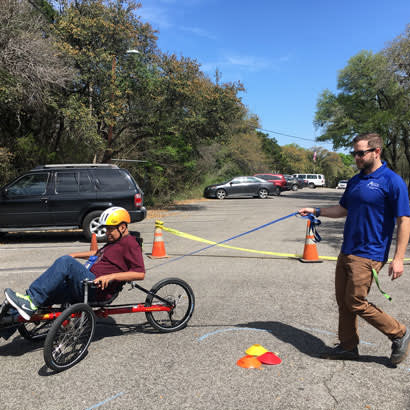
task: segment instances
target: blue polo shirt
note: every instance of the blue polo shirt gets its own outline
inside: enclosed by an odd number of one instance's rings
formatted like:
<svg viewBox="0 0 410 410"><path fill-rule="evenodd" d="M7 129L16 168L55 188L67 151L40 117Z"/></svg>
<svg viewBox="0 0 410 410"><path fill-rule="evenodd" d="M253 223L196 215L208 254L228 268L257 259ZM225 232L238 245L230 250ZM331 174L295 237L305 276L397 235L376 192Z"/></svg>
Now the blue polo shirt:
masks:
<svg viewBox="0 0 410 410"><path fill-rule="evenodd" d="M351 254L371 259L377 261L387 261L396 219L401 216L410 216L410 210L407 186L401 177L387 167L384 161L382 166L369 175L365 175L363 171L351 178L348 182L347 187L340 201L340 205L348 210L344 231L344 239L341 252L345 254Z"/></svg>

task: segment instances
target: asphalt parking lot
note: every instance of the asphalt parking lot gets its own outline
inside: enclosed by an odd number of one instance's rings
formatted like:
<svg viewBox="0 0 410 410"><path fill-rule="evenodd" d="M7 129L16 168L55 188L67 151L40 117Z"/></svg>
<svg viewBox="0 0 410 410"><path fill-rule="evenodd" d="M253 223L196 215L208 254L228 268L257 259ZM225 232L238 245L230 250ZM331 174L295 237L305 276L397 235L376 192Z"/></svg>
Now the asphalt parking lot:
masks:
<svg viewBox="0 0 410 410"><path fill-rule="evenodd" d="M44 366L42 344L29 342L16 335L7 341L0 341L1 379L0 402L3 409L246 409L410 409L410 358L396 368L389 364L390 342L380 333L363 321L359 321L361 358L357 361L331 361L317 358L322 349L337 342L337 309L335 305L333 275L335 263L304 264L295 259L214 247L183 257L208 245L163 232L168 259L145 259L147 274L143 285L149 288L163 278L176 276L186 280L194 290L196 301L195 312L187 328L176 333L160 334L150 330L143 314L126 315L100 321L88 354L80 363L65 372L54 374ZM159 215L165 226L209 240L219 242L295 212L300 206L324 206L335 203L343 192L332 189L304 189L265 199L233 199L200 201L178 206ZM89 248L79 232L9 234L0 242L0 292L9 287L21 291L60 255ZM307 220L294 216L228 242L232 246L263 251L298 254L303 252ZM381 287L394 298L390 303L373 287L368 299L410 326L410 264L408 260L403 277L393 282L387 279L387 266L380 272ZM322 240L317 246L319 255L337 256L342 238L343 220L323 219L319 230ZM236 363L253 344L260 344L282 358L282 364L254 369L242 369ZM140 231L144 241L143 252L149 254L152 248L154 220L148 219L131 227ZM144 301L144 295L124 289L119 302Z"/></svg>

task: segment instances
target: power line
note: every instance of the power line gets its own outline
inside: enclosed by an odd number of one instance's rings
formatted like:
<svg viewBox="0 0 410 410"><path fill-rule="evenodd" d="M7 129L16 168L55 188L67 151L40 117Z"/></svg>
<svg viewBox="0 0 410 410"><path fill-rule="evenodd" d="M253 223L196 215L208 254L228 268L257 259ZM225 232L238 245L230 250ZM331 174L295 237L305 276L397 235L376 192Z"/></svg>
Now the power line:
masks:
<svg viewBox="0 0 410 410"><path fill-rule="evenodd" d="M287 134L278 132L271 130L255 127L256 129L270 133L274 134L288 137L307 141L317 142L319 142L314 139L310 139ZM330 142L320 142L322 143L331 144Z"/></svg>

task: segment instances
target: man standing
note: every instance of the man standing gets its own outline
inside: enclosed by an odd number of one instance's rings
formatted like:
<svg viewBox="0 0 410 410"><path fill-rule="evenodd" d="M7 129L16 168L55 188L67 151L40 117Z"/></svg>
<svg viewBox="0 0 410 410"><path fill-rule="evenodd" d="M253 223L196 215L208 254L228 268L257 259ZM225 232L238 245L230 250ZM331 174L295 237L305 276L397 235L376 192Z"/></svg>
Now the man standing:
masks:
<svg viewBox="0 0 410 410"><path fill-rule="evenodd" d="M301 215L313 214L333 218L347 217L345 222L343 243L337 263L335 276L336 298L339 310L339 321L338 336L341 343L323 354L322 358L335 359L357 359L359 355L357 347L359 343L357 314L392 340L392 351L390 359L393 364L398 364L406 358L409 349L410 333L407 327L366 300L372 281L372 268L378 272L387 261L395 223L397 219L397 243L393 259L390 265L388 273L392 280L399 278L403 272L403 261L410 234L410 210L407 186L402 178L387 167L385 162L381 162L382 138L377 134L360 134L353 139L354 149L352 153L361 172L349 180L346 190L338 205L325 208L303 208L298 211Z"/></svg>

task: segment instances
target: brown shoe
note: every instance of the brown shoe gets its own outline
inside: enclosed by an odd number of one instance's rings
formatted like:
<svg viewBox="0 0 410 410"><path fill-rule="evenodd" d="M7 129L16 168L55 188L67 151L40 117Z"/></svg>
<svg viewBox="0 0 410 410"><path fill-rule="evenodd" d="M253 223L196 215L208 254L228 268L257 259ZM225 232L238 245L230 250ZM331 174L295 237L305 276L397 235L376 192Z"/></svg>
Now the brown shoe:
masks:
<svg viewBox="0 0 410 410"><path fill-rule="evenodd" d="M320 355L321 358L333 360L355 360L359 358L359 355L357 345L354 349L350 350L345 350L340 344L333 348L330 348L325 352Z"/></svg>

